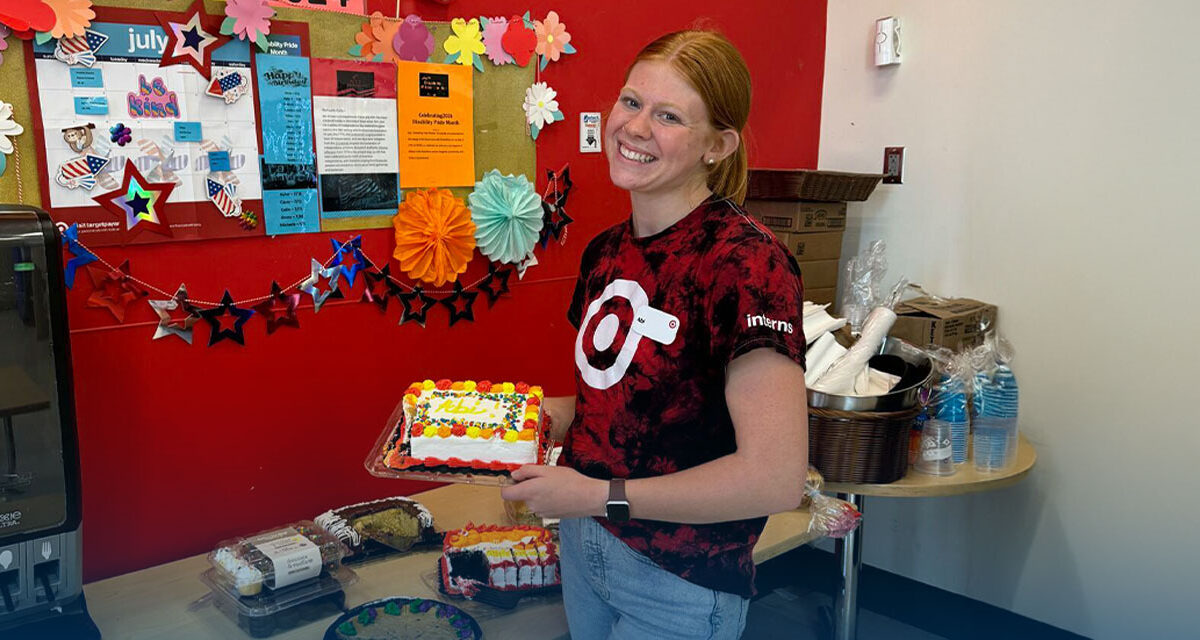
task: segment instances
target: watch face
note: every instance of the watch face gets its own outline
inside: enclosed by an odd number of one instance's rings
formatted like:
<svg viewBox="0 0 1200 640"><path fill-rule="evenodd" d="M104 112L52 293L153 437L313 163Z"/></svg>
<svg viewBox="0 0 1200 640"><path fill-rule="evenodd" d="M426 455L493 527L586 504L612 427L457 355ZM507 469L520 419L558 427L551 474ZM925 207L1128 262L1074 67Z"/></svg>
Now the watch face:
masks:
<svg viewBox="0 0 1200 640"><path fill-rule="evenodd" d="M616 522L626 522L630 520L630 510L628 502L617 502L615 501L606 503L606 515L609 520Z"/></svg>

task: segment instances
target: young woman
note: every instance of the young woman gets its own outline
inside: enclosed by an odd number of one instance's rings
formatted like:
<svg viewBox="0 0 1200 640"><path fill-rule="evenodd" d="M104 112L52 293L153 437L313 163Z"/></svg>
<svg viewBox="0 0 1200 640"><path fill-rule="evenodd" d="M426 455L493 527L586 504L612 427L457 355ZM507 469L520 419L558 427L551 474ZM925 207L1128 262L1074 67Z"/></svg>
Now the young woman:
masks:
<svg viewBox="0 0 1200 640"><path fill-rule="evenodd" d="M662 36L638 53L605 126L605 140L611 181L631 194L631 218L603 232L586 247L568 318L579 331L575 347L577 396L547 399L546 408L558 425L569 423L559 467L527 466L513 473L518 483L503 489L505 499L523 500L539 515L563 518L560 531L564 599L572 638L735 638L741 635L754 578L752 550L769 514L799 506L807 467L807 415L803 374L802 287L799 268L782 244L741 209L747 183L747 159L742 137L750 106L750 76L742 57L725 38L712 32L686 31Z"/></svg>

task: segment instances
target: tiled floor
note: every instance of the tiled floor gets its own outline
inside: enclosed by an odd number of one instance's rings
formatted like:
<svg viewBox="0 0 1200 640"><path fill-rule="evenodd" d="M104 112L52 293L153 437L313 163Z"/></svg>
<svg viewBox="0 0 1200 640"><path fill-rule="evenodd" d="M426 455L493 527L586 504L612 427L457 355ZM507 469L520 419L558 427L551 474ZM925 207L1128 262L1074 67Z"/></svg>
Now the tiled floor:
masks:
<svg viewBox="0 0 1200 640"><path fill-rule="evenodd" d="M831 612L832 602L828 595L801 587L790 586L779 588L751 602L743 640L771 640L779 638L802 640L829 640L828 622L822 620ZM946 640L938 636L861 608L858 620L858 640Z"/></svg>

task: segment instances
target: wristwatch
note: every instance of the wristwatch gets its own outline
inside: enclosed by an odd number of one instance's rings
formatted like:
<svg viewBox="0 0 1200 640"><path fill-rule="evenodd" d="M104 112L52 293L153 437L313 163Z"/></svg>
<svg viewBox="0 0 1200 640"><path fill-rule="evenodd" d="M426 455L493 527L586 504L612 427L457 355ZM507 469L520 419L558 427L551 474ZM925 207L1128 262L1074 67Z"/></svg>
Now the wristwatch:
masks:
<svg viewBox="0 0 1200 640"><path fill-rule="evenodd" d="M606 516L610 521L617 522L628 522L630 519L630 504L626 496L625 487L625 479L618 478L610 479L608 500L606 504Z"/></svg>

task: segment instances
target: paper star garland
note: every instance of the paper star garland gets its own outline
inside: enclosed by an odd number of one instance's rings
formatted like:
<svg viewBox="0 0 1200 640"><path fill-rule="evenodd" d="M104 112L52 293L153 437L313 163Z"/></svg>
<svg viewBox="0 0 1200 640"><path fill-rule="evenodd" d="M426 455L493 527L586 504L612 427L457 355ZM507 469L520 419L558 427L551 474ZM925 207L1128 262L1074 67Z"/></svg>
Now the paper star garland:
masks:
<svg viewBox="0 0 1200 640"><path fill-rule="evenodd" d="M229 291L225 290L219 306L199 312L201 316L210 324L211 330L208 346L212 346L221 341L228 339L244 346L243 324L254 314L253 310L240 308L235 305Z"/></svg>
<svg viewBox="0 0 1200 640"><path fill-rule="evenodd" d="M543 207L544 213L542 233L540 241L544 250L551 234L556 241L562 242L564 228L574 220L566 212L565 208L568 196L573 186L570 176L570 165L566 165L558 172L547 170L547 188L548 194L543 197Z"/></svg>
<svg viewBox="0 0 1200 640"><path fill-rule="evenodd" d="M172 298L165 300L148 300L149 304L160 319L152 339L157 340L172 334L191 345L193 340L193 326L201 317L198 310L189 303L185 285L181 284ZM170 311L184 311L188 314L181 318L172 318Z"/></svg>
<svg viewBox="0 0 1200 640"><path fill-rule="evenodd" d="M434 298L424 293L423 289L417 284L410 293L400 293L396 295L403 307L400 319L398 324L403 324L409 321L413 321L424 327L426 323L427 313L438 301ZM419 299L421 304L419 311L413 311L414 302Z"/></svg>
<svg viewBox="0 0 1200 640"><path fill-rule="evenodd" d="M92 197L105 209L125 220L125 239L127 240L146 230L169 237L173 236L164 214L168 208L167 201L176 184L170 182L152 183L144 178L131 160L127 158L123 182L116 190Z"/></svg>
<svg viewBox="0 0 1200 640"><path fill-rule="evenodd" d="M350 287L354 287L357 273L362 269L366 269L369 265L362 254L361 247L362 236L359 235L344 243L338 243L336 239L331 239L335 256L330 266L342 265L341 275ZM354 260L354 264L342 264L346 254L351 254Z"/></svg>
<svg viewBox="0 0 1200 640"><path fill-rule="evenodd" d="M495 262L489 262L489 274L476 286L487 295L488 309L493 306L500 296L510 292L509 288L508 281L513 272L513 268L506 268L498 271ZM497 282L499 286L495 286Z"/></svg>
<svg viewBox="0 0 1200 640"><path fill-rule="evenodd" d="M90 307L107 309L120 322L124 322L127 307L130 303L149 294L138 288L131 279L129 261L125 260L116 270L97 275L101 270L89 267L88 272L94 284L94 289L86 301L86 306Z"/></svg>
<svg viewBox="0 0 1200 640"><path fill-rule="evenodd" d="M460 281L454 282L454 292L449 296L438 301L450 311L450 320L449 325L452 326L460 320L474 321L473 312L473 305L479 293L474 291L464 290Z"/></svg>
<svg viewBox="0 0 1200 640"><path fill-rule="evenodd" d="M62 243L73 256L66 264L64 270L64 278L67 288L73 288L76 272L78 268L98 260L98 257L78 243L78 224L73 224L62 231Z"/></svg>
<svg viewBox="0 0 1200 640"><path fill-rule="evenodd" d="M311 275L302 282L298 288L302 292L311 296L314 306L314 313L318 313L321 307L330 296L339 297L338 280L342 267L337 265L326 269L315 259L311 259ZM323 292L317 287L322 279L326 279L329 289Z"/></svg>
<svg viewBox="0 0 1200 640"><path fill-rule="evenodd" d="M272 281L270 296L264 301L253 307L254 312L262 316L267 323L267 335L271 334L280 327L300 328L296 310L301 297L300 293L285 294L276 281ZM282 310L276 307L277 303L282 305Z"/></svg>
<svg viewBox="0 0 1200 640"><path fill-rule="evenodd" d="M155 13L166 34L167 40L159 67L180 63L188 63L207 79L212 77L212 56L214 51L231 38L220 33L220 19L205 12L202 0L195 0L186 11L188 17L182 22L165 17L170 14Z"/></svg>
<svg viewBox="0 0 1200 640"><path fill-rule="evenodd" d="M389 299L401 293L402 289L393 282L390 275L390 264L378 270L374 271L368 270L364 272L364 276L367 281L361 300L367 302L375 304L381 312L386 312Z"/></svg>

